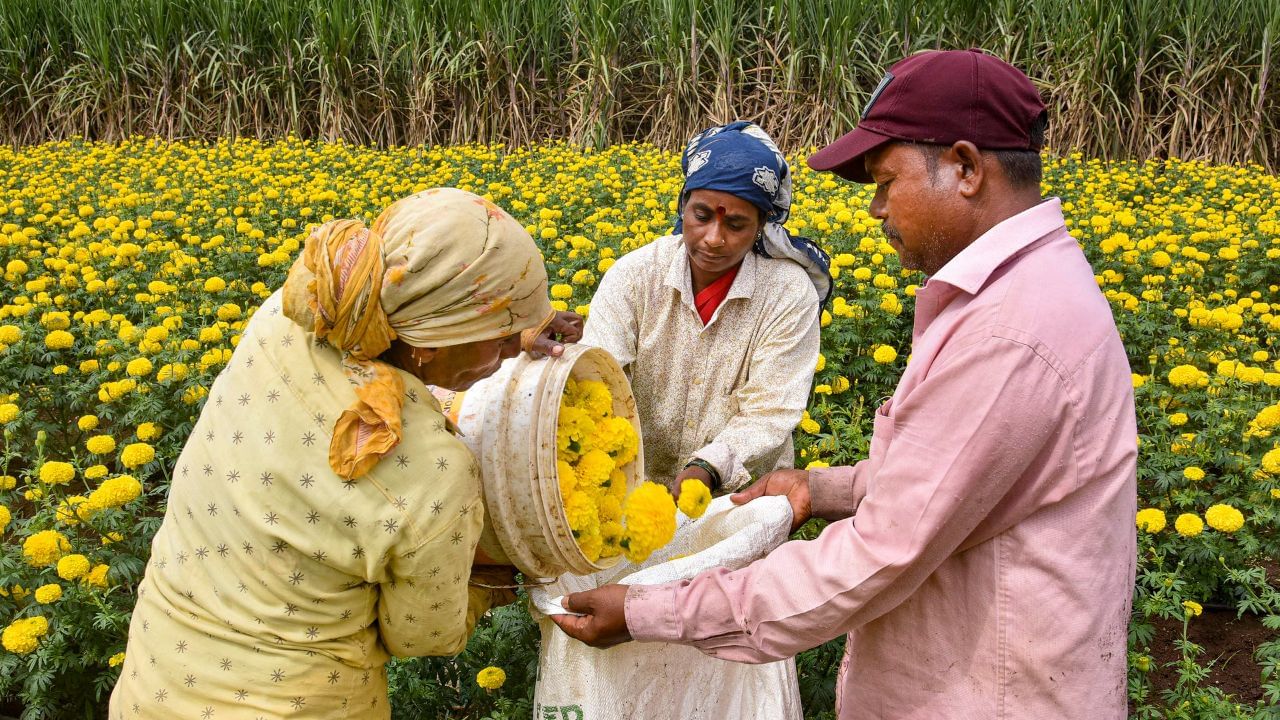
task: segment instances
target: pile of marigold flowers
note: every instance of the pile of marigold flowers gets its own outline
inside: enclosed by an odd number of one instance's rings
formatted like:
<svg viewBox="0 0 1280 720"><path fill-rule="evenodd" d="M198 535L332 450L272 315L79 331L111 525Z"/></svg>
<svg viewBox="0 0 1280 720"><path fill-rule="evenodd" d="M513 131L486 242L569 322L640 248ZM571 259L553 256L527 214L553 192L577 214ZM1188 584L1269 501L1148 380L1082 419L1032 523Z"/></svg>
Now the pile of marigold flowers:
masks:
<svg viewBox="0 0 1280 720"><path fill-rule="evenodd" d="M632 562L641 562L673 538L675 530L675 504L666 488L653 482L645 482L628 494L625 467L637 459L640 439L630 421L613 413L613 398L606 384L597 380L571 378L564 389L557 417L557 479L566 517L576 542L586 557L593 562L625 554Z"/></svg>
<svg viewBox="0 0 1280 720"><path fill-rule="evenodd" d="M9 628L0 658L0 695L20 695L30 708L78 707L110 685L113 658L124 648L128 619L177 456L209 391L261 300L280 285L310 226L339 216L372 219L395 199L432 186L456 186L485 195L512 213L542 246L556 307L587 313L598 280L618 257L670 231L680 179L678 153L635 143L590 150L556 142L515 149L486 145L377 149L285 139L272 142L244 139L202 143L131 139L116 143L57 142L0 151L0 505L0 627ZM1104 162L1075 155L1045 156L1045 193L1061 196L1070 231L1087 253L1128 351L1138 412L1140 563L1158 554L1185 564L1185 600L1203 602L1222 596L1228 573L1280 555L1280 207L1280 180L1257 167L1226 167L1186 161ZM876 401L890 394L909 358L914 294L924 277L902 269L869 210L872 189L808 170L802 148L793 148L794 192L790 229L822 244L832 255L835 293L822 312L822 343L813 396L796 434L797 466L838 465L864 458ZM566 501L584 549L641 555L657 543L674 511L671 495L659 486L636 496L632 516L655 519L634 547L623 545L630 517L611 480L626 452L580 445L563 459L573 472L560 474ZM579 390L570 405L590 402Z"/></svg>

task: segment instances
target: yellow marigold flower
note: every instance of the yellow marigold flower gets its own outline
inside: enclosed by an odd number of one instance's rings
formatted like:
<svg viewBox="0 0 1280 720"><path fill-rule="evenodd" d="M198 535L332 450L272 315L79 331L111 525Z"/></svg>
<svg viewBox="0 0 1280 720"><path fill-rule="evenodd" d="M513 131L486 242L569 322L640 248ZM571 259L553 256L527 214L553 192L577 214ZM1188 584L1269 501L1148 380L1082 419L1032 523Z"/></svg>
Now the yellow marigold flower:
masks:
<svg viewBox="0 0 1280 720"><path fill-rule="evenodd" d="M1261 468L1263 472L1272 475L1280 475L1280 446L1277 446L1263 455L1261 462Z"/></svg>
<svg viewBox="0 0 1280 720"><path fill-rule="evenodd" d="M1218 531L1229 533L1234 533L1244 526L1244 516L1239 510L1227 504L1216 504L1206 509L1205 518L1209 526Z"/></svg>
<svg viewBox="0 0 1280 720"><path fill-rule="evenodd" d="M1272 488L1270 491L1271 498L1280 500L1280 488Z"/></svg>
<svg viewBox="0 0 1280 720"><path fill-rule="evenodd" d="M13 345L20 341L22 337L22 330L18 326L5 324L7 325L0 325L0 344L7 345Z"/></svg>
<svg viewBox="0 0 1280 720"><path fill-rule="evenodd" d="M647 481L625 498L623 510L624 537L622 541L628 560L634 563L643 562L656 550L667 544L674 536L676 527L675 516L675 503L667 489L661 485Z"/></svg>
<svg viewBox="0 0 1280 720"><path fill-rule="evenodd" d="M45 344L48 349L55 350L59 350L71 348L75 341L74 335L64 330L56 330L49 333L45 336Z"/></svg>
<svg viewBox="0 0 1280 720"><path fill-rule="evenodd" d="M115 439L108 435L97 435L89 438L86 442L86 448L90 453L98 455L104 455L114 452L116 445Z"/></svg>
<svg viewBox="0 0 1280 720"><path fill-rule="evenodd" d="M7 650L16 654L26 654L36 649L40 639L48 633L48 621L42 616L34 616L29 618L16 620L6 627L0 637L0 644Z"/></svg>
<svg viewBox="0 0 1280 720"><path fill-rule="evenodd" d="M1176 387L1191 387L1200 385L1202 380L1207 381L1207 374L1200 370L1194 366L1184 364L1173 368L1168 374L1168 379L1170 383Z"/></svg>
<svg viewBox="0 0 1280 720"><path fill-rule="evenodd" d="M57 561L57 572L60 577L65 580L75 580L85 575L90 569L91 565L88 559L84 555L78 554L71 554L63 557Z"/></svg>
<svg viewBox="0 0 1280 720"><path fill-rule="evenodd" d="M1183 472L1184 477L1192 481L1199 481L1205 478L1205 474L1204 470L1197 466L1190 466L1185 468Z"/></svg>
<svg viewBox="0 0 1280 720"><path fill-rule="evenodd" d="M37 602L44 604L50 604L57 601L62 597L63 591L61 586L57 584L47 584L41 586L34 591L34 596Z"/></svg>
<svg viewBox="0 0 1280 720"><path fill-rule="evenodd" d="M597 449L592 449L583 454L575 468L579 489L586 491L596 491L607 483L615 466L613 459L604 451Z"/></svg>
<svg viewBox="0 0 1280 720"><path fill-rule="evenodd" d="M1136 519L1137 528L1149 533L1158 533L1166 527L1167 522L1166 517L1164 512L1158 509L1152 508L1147 508L1137 512Z"/></svg>
<svg viewBox="0 0 1280 720"><path fill-rule="evenodd" d="M129 469L133 469L151 462L155 456L155 452L153 447L145 443L133 443L128 445L123 449L120 459L122 464Z"/></svg>
<svg viewBox="0 0 1280 720"><path fill-rule="evenodd" d="M1173 426L1178 427L1186 424L1189 419L1186 413L1179 412L1169 416L1169 423Z"/></svg>
<svg viewBox="0 0 1280 720"><path fill-rule="evenodd" d="M12 518L11 513L7 506L3 505L0 505L0 533L5 531Z"/></svg>
<svg viewBox="0 0 1280 720"><path fill-rule="evenodd" d="M126 369L127 374L134 377L142 377L150 375L154 368L153 362L146 358L136 358L128 362Z"/></svg>
<svg viewBox="0 0 1280 720"><path fill-rule="evenodd" d="M805 469L808 470L819 468L826 468L830 467L829 463L819 460L813 460L806 465Z"/></svg>
<svg viewBox="0 0 1280 720"><path fill-rule="evenodd" d="M832 382L832 391L837 394L845 392L850 388L851 384L848 378L844 376L839 376Z"/></svg>
<svg viewBox="0 0 1280 720"><path fill-rule="evenodd" d="M574 291L572 285L558 283L551 286L550 291L550 295L553 299L560 300L566 300L572 297Z"/></svg>
<svg viewBox="0 0 1280 720"><path fill-rule="evenodd" d="M59 532L52 530L44 530L31 535L23 543L23 554L29 564L34 567L46 567L59 561L71 548L69 540Z"/></svg>
<svg viewBox="0 0 1280 720"><path fill-rule="evenodd" d="M226 288L226 283L221 277L214 276L207 279L206 280L203 287L206 292L220 292Z"/></svg>
<svg viewBox="0 0 1280 720"><path fill-rule="evenodd" d="M88 499L89 506L91 511L119 507L139 497L142 491L142 486L140 482L130 475L122 475L105 481L91 493Z"/></svg>
<svg viewBox="0 0 1280 720"><path fill-rule="evenodd" d="M40 468L38 475L40 481L46 484L51 485L65 484L71 481L75 476L75 468L70 464L65 462L55 461L50 461L43 464Z"/></svg>
<svg viewBox="0 0 1280 720"><path fill-rule="evenodd" d="M888 345L881 345L873 352L873 358L877 363L884 364L888 364L892 363L897 359L898 355L897 351L892 347Z"/></svg>
<svg viewBox="0 0 1280 720"><path fill-rule="evenodd" d="M106 588L108 584L107 581L107 575L109 571L109 566L105 564L100 564L93 567L84 577L83 581L88 585L99 588Z"/></svg>
<svg viewBox="0 0 1280 720"><path fill-rule="evenodd" d="M832 316L829 311L824 309L821 314L820 319L820 326L825 328L829 326L833 320Z"/></svg>
<svg viewBox="0 0 1280 720"><path fill-rule="evenodd" d="M711 500L711 494L709 488L699 480L690 478L685 480L681 483L680 494L677 506L682 513L691 518L698 518L702 516Z"/></svg>
<svg viewBox="0 0 1280 720"><path fill-rule="evenodd" d="M1188 600L1182 603L1187 617L1195 617L1200 616L1203 610L1202 605L1194 601Z"/></svg>
<svg viewBox="0 0 1280 720"><path fill-rule="evenodd" d="M799 424L801 430L809 434L818 434L821 430L820 424L816 421L808 417L803 417Z"/></svg>
<svg viewBox="0 0 1280 720"><path fill-rule="evenodd" d="M489 666L478 672L476 677L476 681L479 686L487 691L491 692L500 688L504 685L506 678L506 672L500 668L493 666Z"/></svg>
<svg viewBox="0 0 1280 720"><path fill-rule="evenodd" d="M88 480L93 480L105 477L108 473L108 468L104 465L98 464L85 469L82 475Z"/></svg>
<svg viewBox="0 0 1280 720"><path fill-rule="evenodd" d="M161 433L159 426L151 422L144 422L137 427L137 437L141 440L147 442L157 439Z"/></svg>
<svg viewBox="0 0 1280 720"><path fill-rule="evenodd" d="M109 545L123 540L123 534L116 532L108 532L102 536L100 543L103 545Z"/></svg>
<svg viewBox="0 0 1280 720"><path fill-rule="evenodd" d="M96 429L99 424L99 419L93 415L86 415L80 417L77 421L77 425L80 430L87 432Z"/></svg>
<svg viewBox="0 0 1280 720"><path fill-rule="evenodd" d="M108 660L109 667L116 667L122 664L125 658L125 652L121 651L111 656Z"/></svg>
<svg viewBox="0 0 1280 720"><path fill-rule="evenodd" d="M0 490L8 490L16 487L16 477L9 475L0 476Z"/></svg>
<svg viewBox="0 0 1280 720"><path fill-rule="evenodd" d="M17 418L20 413L20 409L16 404L10 403L0 404L0 425L8 424Z"/></svg>
<svg viewBox="0 0 1280 720"><path fill-rule="evenodd" d="M226 321L234 320L240 317L242 312L238 305L233 303L227 303L218 307L216 311L216 315L219 320Z"/></svg>
<svg viewBox="0 0 1280 720"><path fill-rule="evenodd" d="M571 493L575 491L577 484L577 478L572 465L562 460L557 460L557 479L561 495L562 502L566 500Z"/></svg>
<svg viewBox="0 0 1280 720"><path fill-rule="evenodd" d="M824 369L826 364L826 360L825 356L820 352L815 366L815 372L820 372Z"/></svg>
<svg viewBox="0 0 1280 720"><path fill-rule="evenodd" d="M589 529L593 524L598 526L598 509L596 504L586 492L574 490L565 500L565 509L566 517L571 529L577 534Z"/></svg>
<svg viewBox="0 0 1280 720"><path fill-rule="evenodd" d="M1203 530L1204 524L1198 515L1191 513L1184 513L1179 515L1175 522L1175 530L1181 535L1187 537L1194 537L1200 534Z"/></svg>

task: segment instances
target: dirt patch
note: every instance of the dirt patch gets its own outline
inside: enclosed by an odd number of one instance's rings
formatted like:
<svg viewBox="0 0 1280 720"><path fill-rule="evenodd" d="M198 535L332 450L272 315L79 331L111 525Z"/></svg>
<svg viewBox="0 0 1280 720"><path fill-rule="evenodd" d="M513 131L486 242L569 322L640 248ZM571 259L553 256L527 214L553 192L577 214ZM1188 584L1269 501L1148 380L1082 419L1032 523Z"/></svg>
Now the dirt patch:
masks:
<svg viewBox="0 0 1280 720"><path fill-rule="evenodd" d="M1277 633L1264 627L1259 617L1250 615L1238 619L1234 610L1205 608L1201 616L1192 619L1188 628L1188 639L1206 649L1197 659L1203 666L1215 660L1206 684L1216 686L1243 704L1253 704L1263 698L1261 671L1253 656L1254 649L1263 643L1277 638ZM1151 645L1151 656L1161 665L1179 660L1181 656L1174 642L1181 637L1182 621L1156 619L1154 623L1156 630ZM1161 691L1171 688L1177 683L1176 669L1162 667L1149 675L1153 688L1152 698L1159 698Z"/></svg>

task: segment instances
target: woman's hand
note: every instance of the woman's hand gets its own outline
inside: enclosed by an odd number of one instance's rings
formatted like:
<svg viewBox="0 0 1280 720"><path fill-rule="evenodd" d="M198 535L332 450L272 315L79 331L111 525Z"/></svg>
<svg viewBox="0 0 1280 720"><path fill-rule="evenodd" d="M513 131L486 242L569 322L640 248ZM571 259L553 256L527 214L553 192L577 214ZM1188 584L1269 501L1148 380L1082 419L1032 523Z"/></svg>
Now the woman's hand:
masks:
<svg viewBox="0 0 1280 720"><path fill-rule="evenodd" d="M545 356L558 357L564 353L564 344L577 342L583 337L583 317L575 313L564 311L559 311L539 336L532 342L532 347L529 351L533 357L540 358Z"/></svg>

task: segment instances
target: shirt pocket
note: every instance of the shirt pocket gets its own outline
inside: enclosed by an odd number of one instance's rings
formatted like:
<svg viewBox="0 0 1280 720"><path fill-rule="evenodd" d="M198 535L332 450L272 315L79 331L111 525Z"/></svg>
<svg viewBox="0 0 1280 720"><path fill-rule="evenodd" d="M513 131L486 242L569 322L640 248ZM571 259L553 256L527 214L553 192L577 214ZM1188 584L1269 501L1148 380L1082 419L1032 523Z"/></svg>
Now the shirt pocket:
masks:
<svg viewBox="0 0 1280 720"><path fill-rule="evenodd" d="M876 410L873 421L873 432L869 449L869 457L872 482L879 469L890 446L895 424L894 417L892 412L893 398L889 397Z"/></svg>

